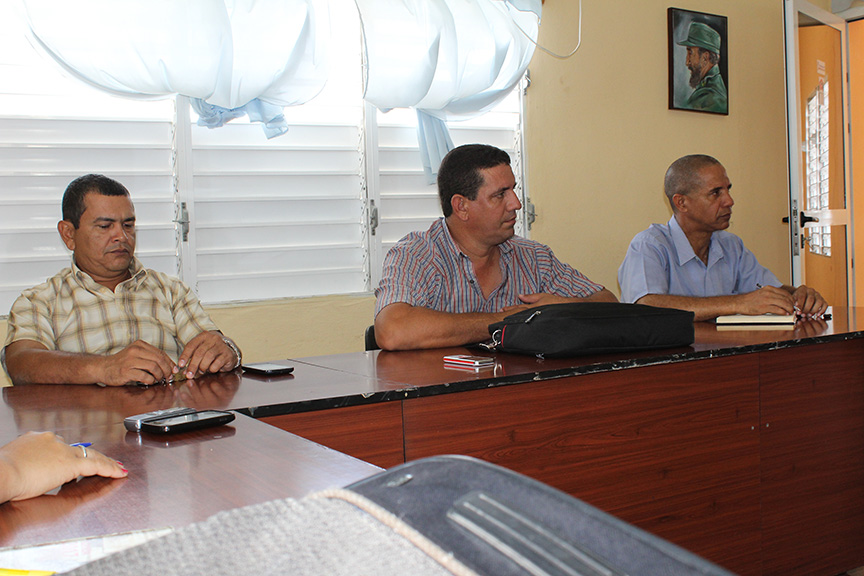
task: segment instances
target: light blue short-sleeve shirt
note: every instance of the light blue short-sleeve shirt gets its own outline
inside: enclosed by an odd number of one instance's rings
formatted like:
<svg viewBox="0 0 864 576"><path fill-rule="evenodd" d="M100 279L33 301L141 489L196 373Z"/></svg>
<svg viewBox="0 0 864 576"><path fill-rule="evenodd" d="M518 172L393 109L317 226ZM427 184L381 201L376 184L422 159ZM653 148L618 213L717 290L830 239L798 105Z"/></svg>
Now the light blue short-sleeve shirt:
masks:
<svg viewBox="0 0 864 576"><path fill-rule="evenodd" d="M621 290L621 301L633 303L648 294L665 294L696 297L704 297L750 293L761 285L780 287L782 284L771 271L760 265L755 256L743 245L743 241L734 234L724 231L714 232L711 239L707 265L698 258L674 215L666 225L654 224L634 237L618 272L618 277Z"/></svg>

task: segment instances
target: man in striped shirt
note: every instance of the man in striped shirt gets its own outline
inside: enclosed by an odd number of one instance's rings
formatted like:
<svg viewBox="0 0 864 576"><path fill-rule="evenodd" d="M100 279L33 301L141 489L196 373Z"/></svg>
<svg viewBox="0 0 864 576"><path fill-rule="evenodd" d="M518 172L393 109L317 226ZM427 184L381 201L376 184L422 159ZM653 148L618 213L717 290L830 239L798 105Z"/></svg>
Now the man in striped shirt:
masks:
<svg viewBox="0 0 864 576"><path fill-rule="evenodd" d="M438 187L444 218L438 220L425 232L414 232L399 241L385 256L382 280L376 292L375 335L382 349L397 350L455 346L489 340L488 325L522 309L539 305L582 300L617 301L613 294L556 258L547 246L514 235L516 216L521 204L514 190L516 184L507 152L491 146L472 144L453 149L443 160L438 173Z"/></svg>
<svg viewBox="0 0 864 576"><path fill-rule="evenodd" d="M192 291L178 279L143 267L134 256L136 233L134 208L127 189L120 183L104 176L91 174L75 179L67 188L63 198L63 220L57 224L61 238L73 253L72 264L44 283L26 291L16 300L9 315L4 364L13 383L52 383L121 385L133 383L152 384L182 376L191 378L207 373L232 370L241 364L240 351L232 341L220 333Z"/></svg>

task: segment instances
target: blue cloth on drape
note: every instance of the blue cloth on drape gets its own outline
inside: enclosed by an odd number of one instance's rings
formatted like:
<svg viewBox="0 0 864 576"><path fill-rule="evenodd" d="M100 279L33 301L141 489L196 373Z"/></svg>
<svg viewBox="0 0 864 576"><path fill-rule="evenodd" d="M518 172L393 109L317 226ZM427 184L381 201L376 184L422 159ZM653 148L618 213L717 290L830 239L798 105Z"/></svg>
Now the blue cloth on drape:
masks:
<svg viewBox="0 0 864 576"><path fill-rule="evenodd" d="M455 147L445 122L421 110L417 110L418 126L418 141L423 169L429 184L435 184L438 170L443 157Z"/></svg>
<svg viewBox="0 0 864 576"><path fill-rule="evenodd" d="M418 112L418 144L427 178L434 179L443 156L454 146L446 124L449 120L463 120L483 114L506 97L522 78L534 51L541 9L541 0L355 0L361 15L367 69L364 99L381 110L412 107Z"/></svg>
<svg viewBox="0 0 864 576"><path fill-rule="evenodd" d="M220 127L232 119L247 115L252 122L260 122L267 138L270 139L285 134L288 130L288 126L284 116L282 107L266 103L256 99L243 106L231 109L213 105L201 99L190 99L192 107L199 116L197 124L211 129Z"/></svg>

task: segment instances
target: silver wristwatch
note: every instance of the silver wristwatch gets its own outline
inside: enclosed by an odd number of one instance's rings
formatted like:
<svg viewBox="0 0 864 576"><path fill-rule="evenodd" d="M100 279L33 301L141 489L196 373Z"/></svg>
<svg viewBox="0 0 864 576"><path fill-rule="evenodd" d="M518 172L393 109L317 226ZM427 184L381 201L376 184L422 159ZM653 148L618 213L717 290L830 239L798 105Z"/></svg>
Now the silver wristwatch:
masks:
<svg viewBox="0 0 864 576"><path fill-rule="evenodd" d="M233 370L239 367L242 361L242 354L240 350L234 342L229 338L223 335L222 338L225 343L234 353L236 357L236 362L231 370Z"/></svg>

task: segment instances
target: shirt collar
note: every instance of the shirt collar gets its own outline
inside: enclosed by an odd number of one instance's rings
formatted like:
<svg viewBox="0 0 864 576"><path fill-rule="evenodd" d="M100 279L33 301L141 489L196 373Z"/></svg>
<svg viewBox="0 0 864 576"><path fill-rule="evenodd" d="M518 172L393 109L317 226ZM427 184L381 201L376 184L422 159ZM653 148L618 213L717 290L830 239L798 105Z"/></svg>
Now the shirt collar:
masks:
<svg viewBox="0 0 864 576"><path fill-rule="evenodd" d="M673 214L669 221L668 225L678 259L679 265L683 265L691 260L695 259L701 261L696 255L688 239ZM712 233L709 247L707 268L711 266L716 262L723 258L722 250L715 249L715 246L717 241L714 233Z"/></svg>
<svg viewBox="0 0 864 576"><path fill-rule="evenodd" d="M443 232L445 240L445 244L449 247L453 254L458 255L464 255L452 236L449 229L446 218L442 217L443 218L439 218L438 222Z"/></svg>
<svg viewBox="0 0 864 576"><path fill-rule="evenodd" d="M125 284L136 287L140 286L143 282L147 275L147 270L137 258L133 257L130 266L130 278L120 284Z"/></svg>
<svg viewBox="0 0 864 576"><path fill-rule="evenodd" d="M446 240L446 244L451 247L453 253L460 256L467 257L461 250L460 248L453 238L449 230L446 218L441 217L439 220L443 229ZM500 254L509 258L509 254L513 251L512 239L509 239L498 245L499 251Z"/></svg>
<svg viewBox="0 0 864 576"><path fill-rule="evenodd" d="M125 285L137 288L143 282L147 275L147 270L137 258L133 257L129 267L130 273L130 278L118 284L118 287ZM90 275L78 267L73 255L71 259L71 267L73 276L81 286L91 291L97 291L104 287L96 282Z"/></svg>
<svg viewBox="0 0 864 576"><path fill-rule="evenodd" d="M690 243L673 214L668 223L668 224L678 260L678 265L683 265L693 259L698 259Z"/></svg>

